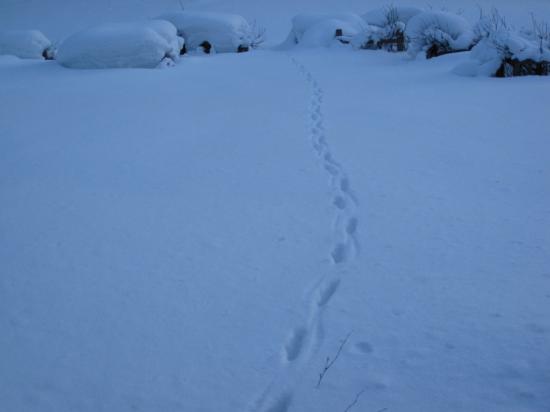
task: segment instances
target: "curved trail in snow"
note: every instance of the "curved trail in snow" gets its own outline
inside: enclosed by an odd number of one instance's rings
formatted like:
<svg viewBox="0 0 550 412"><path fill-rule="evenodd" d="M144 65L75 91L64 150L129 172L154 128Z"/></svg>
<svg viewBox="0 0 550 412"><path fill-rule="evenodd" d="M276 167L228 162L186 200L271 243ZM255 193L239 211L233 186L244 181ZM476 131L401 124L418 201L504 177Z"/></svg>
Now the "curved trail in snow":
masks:
<svg viewBox="0 0 550 412"><path fill-rule="evenodd" d="M289 58L306 81L310 91L310 100L308 108L308 134L314 155L318 158L321 165L328 178L331 202L335 212L332 230L332 241L328 256L333 267L328 271L332 275L321 276L316 285L307 295L305 305L308 309L307 322L296 326L290 331L283 345L281 358L281 367L271 383L253 404L251 410L255 412L288 412L293 404L294 388L301 376L301 372L319 351L324 340L323 313L328 304L338 291L347 265L353 261L360 251L358 235L359 221L357 210L359 203L351 187L350 180L341 164L335 159L328 144L324 128L323 103L324 93L322 88L309 70L293 56Z"/></svg>

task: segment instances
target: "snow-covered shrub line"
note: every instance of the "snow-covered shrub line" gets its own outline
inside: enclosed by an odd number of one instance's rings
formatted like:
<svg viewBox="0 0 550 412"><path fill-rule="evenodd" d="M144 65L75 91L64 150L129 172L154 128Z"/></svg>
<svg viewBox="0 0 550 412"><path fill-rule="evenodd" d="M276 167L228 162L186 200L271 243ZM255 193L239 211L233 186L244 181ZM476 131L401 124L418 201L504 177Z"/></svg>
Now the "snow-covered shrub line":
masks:
<svg viewBox="0 0 550 412"><path fill-rule="evenodd" d="M184 44L183 39L177 36L176 28L170 22L159 20L152 20L143 22L107 24L94 27L77 33L69 37L60 45L57 55L57 59L64 67L86 69L117 68L153 68L173 64L179 57L180 51Z"/></svg>
<svg viewBox="0 0 550 412"><path fill-rule="evenodd" d="M480 19L475 28L477 43L473 49L469 60L455 68L456 73L469 76L481 75L501 77L508 77L530 75L550 75L550 31L547 24L533 19L531 28L518 31L508 24L495 8L489 15L481 14Z"/></svg>
<svg viewBox="0 0 550 412"><path fill-rule="evenodd" d="M37 30L7 30L3 31L0 31L0 55L13 55L20 58L29 59L45 59L49 60L54 58L55 52L51 42L46 37L43 33Z"/></svg>

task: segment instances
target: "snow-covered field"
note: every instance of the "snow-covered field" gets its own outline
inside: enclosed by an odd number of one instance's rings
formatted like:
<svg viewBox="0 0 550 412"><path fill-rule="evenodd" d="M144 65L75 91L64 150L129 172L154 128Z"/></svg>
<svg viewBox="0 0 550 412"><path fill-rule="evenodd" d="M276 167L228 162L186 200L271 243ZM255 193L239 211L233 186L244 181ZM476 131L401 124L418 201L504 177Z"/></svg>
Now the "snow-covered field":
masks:
<svg viewBox="0 0 550 412"><path fill-rule="evenodd" d="M344 47L254 51L250 53L184 56L174 67L162 69L70 70L53 61L24 60L0 55L0 412L190 411L301 412L309 411L424 412L546 412L550 410L550 78L533 77L506 79L460 77L452 69L469 58L465 52L429 60L384 52L354 50ZM6 0L0 3L0 27L42 30L54 43L91 24L151 17L180 8L177 1L39 1ZM236 12L267 27L269 45L285 40L293 14L305 11L363 13L385 2L335 1L194 1L183 2L189 9ZM497 5L511 20L528 22L530 10L548 20L550 9L547 0L507 1ZM476 15L475 2L449 2L446 6Z"/></svg>

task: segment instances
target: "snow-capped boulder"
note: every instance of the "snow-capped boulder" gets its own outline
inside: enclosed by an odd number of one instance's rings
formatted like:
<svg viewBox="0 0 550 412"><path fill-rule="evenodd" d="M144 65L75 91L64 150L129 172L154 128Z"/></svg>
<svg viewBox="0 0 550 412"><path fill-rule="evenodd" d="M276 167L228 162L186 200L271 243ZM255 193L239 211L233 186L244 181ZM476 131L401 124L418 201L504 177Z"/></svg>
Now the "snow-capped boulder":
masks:
<svg viewBox="0 0 550 412"><path fill-rule="evenodd" d="M426 51L426 57L430 58L453 52L469 50L473 46L475 37L472 27L468 21L461 16L451 13L440 11L427 11L416 15L409 20L406 29L406 35L409 40L408 52L413 58L421 51Z"/></svg>
<svg viewBox="0 0 550 412"><path fill-rule="evenodd" d="M29 59L52 59L54 56L54 50L50 41L39 30L8 30L6 31L0 31L0 55L13 55L20 58Z"/></svg>
<svg viewBox="0 0 550 412"><path fill-rule="evenodd" d="M411 18L418 14L422 13L422 9L410 6L389 6L370 11L361 16L366 23L373 26L382 27L387 27L388 23L388 20L393 20L398 21L406 25Z"/></svg>
<svg viewBox="0 0 550 412"><path fill-rule="evenodd" d="M242 16L233 14L204 12L175 12L161 15L159 18L169 21L176 27L179 35L185 39L186 49L189 51L201 48L208 53L211 51L220 52L244 52L255 46L258 40L252 27Z"/></svg>
<svg viewBox="0 0 550 412"><path fill-rule="evenodd" d="M311 13L304 13L294 17L292 21L292 28L287 39L284 43L284 46L290 46L299 44L305 47L324 47L329 46L336 41L344 43L349 43L354 36L365 30L367 26L363 19L358 15L351 13L337 13L333 14Z"/></svg>
<svg viewBox="0 0 550 412"><path fill-rule="evenodd" d="M183 39L179 38L175 27L167 21L154 20L142 22L105 24L81 31L69 37L60 45L56 58L65 67L85 69L120 68L155 68L162 64L171 64L178 59L183 43Z"/></svg>

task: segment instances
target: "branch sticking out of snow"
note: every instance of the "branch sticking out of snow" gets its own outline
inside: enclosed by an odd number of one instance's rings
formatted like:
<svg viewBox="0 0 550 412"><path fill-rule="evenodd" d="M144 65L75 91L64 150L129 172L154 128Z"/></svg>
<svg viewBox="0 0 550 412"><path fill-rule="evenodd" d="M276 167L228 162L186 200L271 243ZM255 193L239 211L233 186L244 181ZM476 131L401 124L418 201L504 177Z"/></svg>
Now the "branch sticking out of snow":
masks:
<svg viewBox="0 0 550 412"><path fill-rule="evenodd" d="M348 405L344 411L345 412L349 412L358 402L361 396L366 392L367 388L365 388L356 394L356 395L354 400Z"/></svg>
<svg viewBox="0 0 550 412"><path fill-rule="evenodd" d="M253 20L250 24L250 48L257 48L264 43L266 39L265 35L266 31L265 27L258 25L257 21Z"/></svg>
<svg viewBox="0 0 550 412"><path fill-rule="evenodd" d="M348 341L353 332L354 331L350 331L345 338L345 339L342 340L340 345L333 359L329 357L326 358L325 365L322 371L319 375L319 379L316 388L319 388L321 384L324 377L328 371L334 364L338 359L344 347Z"/></svg>

